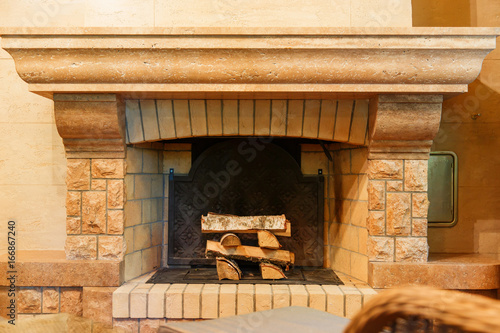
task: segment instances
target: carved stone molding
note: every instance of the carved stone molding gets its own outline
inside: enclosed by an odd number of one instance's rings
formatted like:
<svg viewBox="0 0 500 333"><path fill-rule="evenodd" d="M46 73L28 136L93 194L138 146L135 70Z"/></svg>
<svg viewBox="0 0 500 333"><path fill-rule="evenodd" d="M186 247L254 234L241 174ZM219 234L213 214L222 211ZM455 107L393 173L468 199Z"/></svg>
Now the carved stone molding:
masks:
<svg viewBox="0 0 500 333"><path fill-rule="evenodd" d="M272 98L309 98L342 97L347 94L349 98L364 98L386 93L421 93L444 94L466 92L467 85L478 76L484 57L496 46L496 30L491 28L298 28L291 29L267 28L153 28L149 29L113 28L3 28L0 32L3 47L13 56L19 76L29 83L31 91L48 96L54 93L110 92L140 98Z"/></svg>
<svg viewBox="0 0 500 333"><path fill-rule="evenodd" d="M125 125L124 104L117 99L116 95L112 94L54 94L54 108L56 125L59 133L63 140L67 158L125 158L125 145L124 141Z"/></svg>
<svg viewBox="0 0 500 333"><path fill-rule="evenodd" d="M369 134L369 159L428 159L430 150L433 140L439 129L443 97L439 95L380 95L370 101Z"/></svg>

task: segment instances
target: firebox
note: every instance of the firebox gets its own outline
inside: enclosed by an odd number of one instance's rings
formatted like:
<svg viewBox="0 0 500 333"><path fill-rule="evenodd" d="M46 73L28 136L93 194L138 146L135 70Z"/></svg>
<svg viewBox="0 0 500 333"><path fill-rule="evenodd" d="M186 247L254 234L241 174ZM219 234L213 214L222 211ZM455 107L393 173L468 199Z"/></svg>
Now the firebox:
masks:
<svg viewBox="0 0 500 333"><path fill-rule="evenodd" d="M239 215L277 215L284 214L291 223L292 229L291 237L278 237L283 248L295 253L296 266L323 267L323 212L324 180L321 168L315 176L303 176L298 160L292 156L298 143L286 143L282 140L267 137L255 138L222 140L212 145L196 156L188 175L176 175L175 170L171 168L169 178L169 204L168 265L190 265L213 264L215 260L205 258L205 249L207 240L220 240L221 234L210 233L202 235L200 218L210 212ZM241 234L242 241L249 245L256 243L256 234Z"/></svg>

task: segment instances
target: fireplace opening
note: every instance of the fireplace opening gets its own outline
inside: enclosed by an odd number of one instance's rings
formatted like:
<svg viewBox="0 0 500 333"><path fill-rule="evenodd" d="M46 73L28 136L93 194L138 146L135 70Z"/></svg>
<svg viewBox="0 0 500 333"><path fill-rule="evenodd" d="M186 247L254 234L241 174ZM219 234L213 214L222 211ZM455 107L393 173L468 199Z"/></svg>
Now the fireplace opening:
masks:
<svg viewBox="0 0 500 333"><path fill-rule="evenodd" d="M152 278L150 282L167 282L192 280L194 284L202 280L210 281L218 278L215 269L215 259L207 258L205 252L207 241L219 241L224 233L201 233L201 216L210 212L242 216L269 215L279 215L284 214L291 223L291 237L277 236L282 248L295 254L295 266L286 273L287 279L281 283L329 283L336 284L340 282L331 269L324 269L324 183L323 170L319 169L316 175L303 175L300 166L300 148L301 140L266 137L254 137L234 139L195 139L192 144L192 166L188 175L178 175L174 169L169 169L168 189L168 268L163 268ZM242 282L253 283L261 278L256 271L258 264L239 262L244 275ZM257 246L257 235L250 233L238 234L243 245Z"/></svg>

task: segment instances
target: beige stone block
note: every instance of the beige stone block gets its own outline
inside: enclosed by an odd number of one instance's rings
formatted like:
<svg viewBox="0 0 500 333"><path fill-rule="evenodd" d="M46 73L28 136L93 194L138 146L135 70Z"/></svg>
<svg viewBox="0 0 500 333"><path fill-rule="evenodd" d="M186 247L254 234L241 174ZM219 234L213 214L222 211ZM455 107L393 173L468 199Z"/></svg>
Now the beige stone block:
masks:
<svg viewBox="0 0 500 333"><path fill-rule="evenodd" d="M130 291L130 318L147 318L148 296L149 290L152 288L153 284L138 284L134 289Z"/></svg>
<svg viewBox="0 0 500 333"><path fill-rule="evenodd" d="M201 318L200 303L201 305L201 292L204 284L188 284L184 291L183 298L183 317L187 319L196 319Z"/></svg>
<svg viewBox="0 0 500 333"><path fill-rule="evenodd" d="M96 236L68 236L66 239L65 250L67 259L97 259L97 240Z"/></svg>
<svg viewBox="0 0 500 333"><path fill-rule="evenodd" d="M141 252L137 251L139 252L134 252L126 255L124 258L125 263L124 272L124 277L125 281L129 281L129 280L138 276L141 275L142 269L142 259Z"/></svg>
<svg viewBox="0 0 500 333"><path fill-rule="evenodd" d="M368 174L370 179L377 179L381 180L394 179L403 179L403 160L369 160L368 165Z"/></svg>
<svg viewBox="0 0 500 333"><path fill-rule="evenodd" d="M83 287L83 317L91 319L97 322L104 323L102 324L112 325L112 298L113 292L118 288L114 287Z"/></svg>
<svg viewBox="0 0 500 333"><path fill-rule="evenodd" d="M287 131L287 136L293 136L298 137L302 135L303 114L304 102L303 100L288 100Z"/></svg>
<svg viewBox="0 0 500 333"><path fill-rule="evenodd" d="M219 317L224 317L236 315L236 309L237 289L237 285L233 284L223 284L220 286L219 303Z"/></svg>
<svg viewBox="0 0 500 333"><path fill-rule="evenodd" d="M82 306L82 288L74 287L60 287L60 313L67 313L72 314L78 316L82 316L83 309Z"/></svg>
<svg viewBox="0 0 500 333"><path fill-rule="evenodd" d="M183 297L183 292L187 286L187 284L172 284L165 294L165 315L166 319L183 319L183 303L182 305Z"/></svg>
<svg viewBox="0 0 500 333"><path fill-rule="evenodd" d="M153 247L146 249L142 250L142 267L141 274L144 274L152 271L160 266L161 253L160 252L161 248L159 247Z"/></svg>
<svg viewBox="0 0 500 333"><path fill-rule="evenodd" d="M343 174L351 174L351 152L350 148L345 150L340 150L337 152L339 156L340 164L340 173Z"/></svg>
<svg viewBox="0 0 500 333"><path fill-rule="evenodd" d="M423 218L427 217L429 205L430 203L427 196L427 193L412 193L412 216L415 217L423 217Z"/></svg>
<svg viewBox="0 0 500 333"><path fill-rule="evenodd" d="M326 311L326 294L321 285L306 285L306 288L309 294L309 307L319 310L324 311Z"/></svg>
<svg viewBox="0 0 500 333"><path fill-rule="evenodd" d="M239 284L237 290L237 315L252 313L254 312L254 296L255 294L254 285L250 284Z"/></svg>
<svg viewBox="0 0 500 333"><path fill-rule="evenodd" d="M254 131L255 135L266 136L270 135L271 104L270 100L255 100L255 110Z"/></svg>
<svg viewBox="0 0 500 333"><path fill-rule="evenodd" d="M66 232L68 235L71 234L80 234L81 232L81 218L79 217L67 217L66 220Z"/></svg>
<svg viewBox="0 0 500 333"><path fill-rule="evenodd" d="M397 237L395 243L395 260L398 261L421 262L426 262L428 257L428 249L427 238L423 237L415 238L417 237Z"/></svg>
<svg viewBox="0 0 500 333"><path fill-rule="evenodd" d="M125 100L125 108L127 131L126 130L127 136L127 141L134 143L138 143L144 141L144 134L142 120L140 113L140 108L138 100Z"/></svg>
<svg viewBox="0 0 500 333"><path fill-rule="evenodd" d="M340 205L338 200L335 206L338 206L340 210L338 211L338 215L336 216L340 217L340 222L344 224L349 224L350 222L351 201L345 200L341 201L340 200Z"/></svg>
<svg viewBox="0 0 500 333"><path fill-rule="evenodd" d="M175 128L175 123L173 115L173 100L156 100L159 125L160 135L162 139L171 139L176 137Z"/></svg>
<svg viewBox="0 0 500 333"><path fill-rule="evenodd" d="M222 135L222 100L207 100L207 118L208 134L212 136L218 135Z"/></svg>
<svg viewBox="0 0 500 333"><path fill-rule="evenodd" d="M59 292L58 288L50 287L45 287L43 288L42 297L43 301L42 308L42 312L45 313L59 313Z"/></svg>
<svg viewBox="0 0 500 333"><path fill-rule="evenodd" d="M124 183L125 193L126 200L132 200L136 199L135 196L135 176L130 174L127 174L124 179Z"/></svg>
<svg viewBox="0 0 500 333"><path fill-rule="evenodd" d="M163 151L163 173L169 173L170 168L173 168L176 174L188 174L191 168L191 151Z"/></svg>
<svg viewBox="0 0 500 333"><path fill-rule="evenodd" d="M144 333L157 333L161 324L162 324L166 321L162 318L163 319L140 319L139 324L139 332Z"/></svg>
<svg viewBox="0 0 500 333"><path fill-rule="evenodd" d="M388 235L397 235L406 236L411 234L411 193L387 193L387 227L386 231Z"/></svg>
<svg viewBox="0 0 500 333"><path fill-rule="evenodd" d="M357 226L365 227L367 226L368 210L368 202L360 201L353 201L351 204L351 223Z"/></svg>
<svg viewBox="0 0 500 333"><path fill-rule="evenodd" d="M222 129L223 135L238 135L238 100L222 100Z"/></svg>
<svg viewBox="0 0 500 333"><path fill-rule="evenodd" d="M109 27L150 27L154 26L155 18L155 1L151 0L128 0L120 4L120 6L111 6L108 4L95 0L87 0L86 3L87 4L84 17L85 17L85 27L100 27L104 26Z"/></svg>
<svg viewBox="0 0 500 333"><path fill-rule="evenodd" d="M367 175L361 175L358 177L359 187L359 194L358 199L364 201L368 201L368 187L369 179Z"/></svg>
<svg viewBox="0 0 500 333"><path fill-rule="evenodd" d="M150 290L148 294L148 318L165 318L165 293L169 288L171 284L155 284Z"/></svg>
<svg viewBox="0 0 500 333"><path fill-rule="evenodd" d="M91 180L91 189L94 191L105 191L106 189L106 180L102 179L95 179Z"/></svg>
<svg viewBox="0 0 500 333"><path fill-rule="evenodd" d="M272 291L271 285L261 284L256 284L255 287L255 311L263 311L272 309L273 292Z"/></svg>
<svg viewBox="0 0 500 333"><path fill-rule="evenodd" d="M358 240L359 242L358 233L358 228L355 227L351 225L342 225L341 228L341 234L340 247L352 251L358 251Z"/></svg>
<svg viewBox="0 0 500 333"><path fill-rule="evenodd" d="M189 115L189 109L188 100L173 100L173 106L174 116L176 135L179 138L191 137L192 135L191 123Z"/></svg>
<svg viewBox="0 0 500 333"><path fill-rule="evenodd" d="M390 262L394 261L394 238L390 237L385 237L369 236L368 241L367 247L368 257L370 261L379 261Z"/></svg>
<svg viewBox="0 0 500 333"><path fill-rule="evenodd" d="M327 140L329 141L333 139L333 134L335 126L336 116L337 100L321 100L321 107L318 138L323 140Z"/></svg>
<svg viewBox="0 0 500 333"><path fill-rule="evenodd" d="M41 288L39 287L20 287L17 296L17 313L42 313L42 305L41 303L42 299Z"/></svg>
<svg viewBox="0 0 500 333"><path fill-rule="evenodd" d="M152 197L159 198L163 198L163 194L164 194L163 190L163 185L164 175L160 174L156 175L152 175L151 179L152 183L152 190L151 188L152 193ZM168 182L168 176L165 177L166 182ZM168 197L168 192L166 192L166 193Z"/></svg>
<svg viewBox="0 0 500 333"><path fill-rule="evenodd" d="M92 159L92 178L116 178L120 179L124 178L125 172L125 164L123 159Z"/></svg>
<svg viewBox="0 0 500 333"><path fill-rule="evenodd" d="M314 6L304 6L303 2L295 0L291 1L280 0L273 3L273 6L267 6L268 2L261 0L250 2L245 1L208 3L202 3L192 0L186 2L161 0L156 3L156 12L155 25L165 27L178 26L182 27L189 26L205 27L207 26L226 27L230 26L247 27L306 27L315 26L319 27L338 26L346 27L350 26L350 2L339 2L333 6L331 2L323 0L316 2Z"/></svg>
<svg viewBox="0 0 500 333"><path fill-rule="evenodd" d="M145 225L141 225L134 227L134 251L140 250L151 247L151 227L150 223Z"/></svg>
<svg viewBox="0 0 500 333"><path fill-rule="evenodd" d="M359 148L357 149L352 149L351 152L351 172L357 174L366 174L368 170L368 149L366 148Z"/></svg>
<svg viewBox="0 0 500 333"><path fill-rule="evenodd" d="M124 241L123 236L98 236L98 259L105 260L122 260L125 253L126 245Z"/></svg>
<svg viewBox="0 0 500 333"><path fill-rule="evenodd" d="M119 235L123 234L124 224L124 219L123 210L108 210L107 213L107 233L110 234L115 234Z"/></svg>
<svg viewBox="0 0 500 333"><path fill-rule="evenodd" d="M151 175L135 175L134 180L134 198L136 199L140 199L151 198L152 190Z"/></svg>
<svg viewBox="0 0 500 333"><path fill-rule="evenodd" d="M345 296L345 318L351 318L361 309L362 305L362 297L361 293L357 289L357 288L353 286L341 285L339 287Z"/></svg>
<svg viewBox="0 0 500 333"><path fill-rule="evenodd" d="M358 176L356 175L342 175L341 179L342 197L344 199L356 200L358 195Z"/></svg>
<svg viewBox="0 0 500 333"><path fill-rule="evenodd" d="M386 184L388 193L389 192L399 192L403 191L403 182L401 181L387 181Z"/></svg>
<svg viewBox="0 0 500 333"><path fill-rule="evenodd" d="M349 273L351 268L350 267L350 257L352 252L341 248L332 247L331 250L331 254L330 254L333 266L338 270L344 272Z"/></svg>
<svg viewBox="0 0 500 333"><path fill-rule="evenodd" d="M381 211L370 211L368 215L367 224L368 231L370 235L385 235L385 212Z"/></svg>
<svg viewBox="0 0 500 333"><path fill-rule="evenodd" d="M67 171L66 182L68 190L90 190L90 159L67 159Z"/></svg>
<svg viewBox="0 0 500 333"><path fill-rule="evenodd" d="M129 199L125 204L124 212L125 216L125 220L124 223L125 227L128 227L136 225L141 223L142 221L142 201L138 200L130 201Z"/></svg>
<svg viewBox="0 0 500 333"><path fill-rule="evenodd" d="M67 215L72 216L80 216L81 214L81 192L68 191L66 197L66 211Z"/></svg>
<svg viewBox="0 0 500 333"><path fill-rule="evenodd" d="M385 209L385 181L377 181L369 180L367 189L368 197L368 206L370 210L381 210Z"/></svg>
<svg viewBox="0 0 500 333"><path fill-rule="evenodd" d="M201 318L206 319L211 319L218 318L219 314L219 284L205 284L201 293Z"/></svg>
<svg viewBox="0 0 500 333"><path fill-rule="evenodd" d="M393 1L389 0L377 0L368 2L360 0L352 0L350 3L351 13L356 13L351 15L351 26L356 27L412 27L412 8L410 0Z"/></svg>
<svg viewBox="0 0 500 333"><path fill-rule="evenodd" d="M309 305L309 294L306 289L304 285L289 285L290 293L290 305L293 306L301 306L308 307Z"/></svg>
<svg viewBox="0 0 500 333"><path fill-rule="evenodd" d="M359 243L358 248L359 246L359 251L358 251L360 254L367 255L367 248L368 234L368 230L364 228L358 228L358 239Z"/></svg>
<svg viewBox="0 0 500 333"><path fill-rule="evenodd" d="M338 103L336 118L336 123L334 135L334 141L347 142L349 138L353 105L353 100L339 100Z"/></svg>
<svg viewBox="0 0 500 333"><path fill-rule="evenodd" d="M368 259L367 255L365 255L357 253L352 253L351 256L351 276L362 281L367 282L368 280Z"/></svg>
<svg viewBox="0 0 500 333"><path fill-rule="evenodd" d="M254 131L254 100L239 100L239 135L246 136L253 135Z"/></svg>
<svg viewBox="0 0 500 333"><path fill-rule="evenodd" d="M405 160L405 174L404 187L405 191L427 191L427 187L428 175L427 177L428 169L428 160Z"/></svg>
<svg viewBox="0 0 500 333"><path fill-rule="evenodd" d="M150 226L152 226L152 246L154 246L161 245L163 242L163 222L157 222L159 223L154 223Z"/></svg>
<svg viewBox="0 0 500 333"><path fill-rule="evenodd" d="M82 192L82 233L87 234L101 234L106 232L106 193L102 191L96 192Z"/></svg>
<svg viewBox="0 0 500 333"><path fill-rule="evenodd" d="M159 128L155 100L140 100L140 105L141 111L142 121L144 132L144 139L147 141L151 141L160 139Z"/></svg>
<svg viewBox="0 0 500 333"><path fill-rule="evenodd" d="M143 151L143 173L150 173L155 174L161 172L159 168L159 158L158 156L159 152L155 150L145 149Z"/></svg>
<svg viewBox="0 0 500 333"><path fill-rule="evenodd" d="M123 209L124 203L124 184L123 180L108 180L107 195L107 203L109 209Z"/></svg>
<svg viewBox="0 0 500 333"><path fill-rule="evenodd" d="M427 219L412 219L412 236L427 236L428 223Z"/></svg>
<svg viewBox="0 0 500 333"><path fill-rule="evenodd" d="M290 306L290 291L288 285L272 285L273 299L273 308L279 308L286 307Z"/></svg>
<svg viewBox="0 0 500 333"><path fill-rule="evenodd" d="M126 173L129 174L135 174L140 173L142 172L142 168L143 160L142 158L144 149L142 149L131 147L127 147L126 154Z"/></svg>
<svg viewBox="0 0 500 333"><path fill-rule="evenodd" d="M134 227L124 228L124 240L126 245L126 249L125 254L128 254L134 251L133 241L134 241Z"/></svg>
<svg viewBox="0 0 500 333"><path fill-rule="evenodd" d="M205 104L205 100L189 100L190 113L192 130L192 136L207 136L207 122Z"/></svg>
<svg viewBox="0 0 500 333"><path fill-rule="evenodd" d="M112 311L113 318L130 318L130 306L131 308L130 299L130 292L138 285L135 283L125 283L113 292L112 298L112 302L113 306Z"/></svg>
<svg viewBox="0 0 500 333"><path fill-rule="evenodd" d="M309 138L317 138L319 133L318 130L319 130L320 108L320 100L305 100L304 105L304 114L303 127L302 132L303 130L303 136Z"/></svg>
<svg viewBox="0 0 500 333"><path fill-rule="evenodd" d="M344 311L344 295L338 286L328 285L322 285L326 295L326 311L332 314L343 317L345 316Z"/></svg>
<svg viewBox="0 0 500 333"><path fill-rule="evenodd" d="M322 169L324 173L328 168L328 160L323 152L301 152L301 169L303 174L316 175L318 174L318 169Z"/></svg>
<svg viewBox="0 0 500 333"><path fill-rule="evenodd" d="M121 330L121 332L134 333L139 333L139 319L137 319L113 318L113 329L117 330Z"/></svg>

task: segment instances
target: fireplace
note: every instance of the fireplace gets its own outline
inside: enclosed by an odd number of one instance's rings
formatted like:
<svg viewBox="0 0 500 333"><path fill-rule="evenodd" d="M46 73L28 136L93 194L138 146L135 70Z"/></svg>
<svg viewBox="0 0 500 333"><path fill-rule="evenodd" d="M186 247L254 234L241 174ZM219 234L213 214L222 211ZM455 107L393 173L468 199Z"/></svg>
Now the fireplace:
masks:
<svg viewBox="0 0 500 333"><path fill-rule="evenodd" d="M306 304L320 304L325 309L342 303L343 314L352 313L365 294L353 283L341 289L308 286L294 294L289 286L256 286L252 287L179 285L153 287L134 279L171 264L193 264L201 260L198 239L184 257L176 244L177 238L199 237L198 229L188 232L176 230L183 205L177 202L183 181L197 182L210 167L198 169L206 160L203 153L225 151L235 142L265 142L256 156L275 166L273 173L260 181L271 183L295 174L295 188L310 182L314 188L292 191L303 194L315 192L315 198L298 199L312 209L306 213L298 203L299 226L293 228L296 251L312 265L329 267L367 286L385 265L416 264L427 262L427 161L433 139L439 128L443 99L465 91L468 84L478 75L483 58L495 47L495 31L488 29L347 28L239 29L184 28L119 30L93 29L38 29L2 30L2 46L15 58L17 71L31 91L53 100L56 125L65 147L67 163L66 238L66 259L58 265L70 272L81 266L79 278L64 282L58 273L49 286L95 287L117 287L124 282L140 284L121 286L113 304L127 304L116 311L115 318L208 318L229 313L225 310L205 316L199 305L204 296L235 306L237 294L253 303L251 311L262 309L259 299L272 299L275 305L290 305L292 295L306 295ZM224 204L208 197L209 206L197 211L187 210L195 222L203 209L247 215L267 206L256 195L246 199L240 188L252 186L243 178ZM163 305L162 313L145 313L154 307L144 306L135 314L129 304L142 304L143 299ZM218 166L231 156L244 163L233 148L211 162ZM268 210L283 214L288 195ZM37 286L48 286L41 271L36 273ZM265 176L260 174L244 174L248 178ZM86 270L99 278L85 277Z"/></svg>

